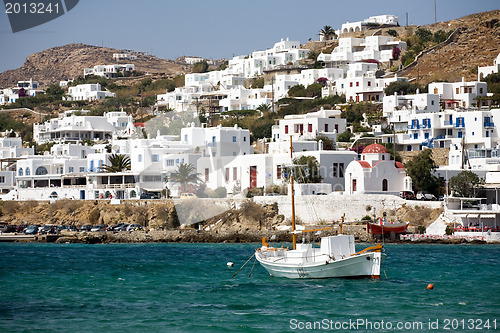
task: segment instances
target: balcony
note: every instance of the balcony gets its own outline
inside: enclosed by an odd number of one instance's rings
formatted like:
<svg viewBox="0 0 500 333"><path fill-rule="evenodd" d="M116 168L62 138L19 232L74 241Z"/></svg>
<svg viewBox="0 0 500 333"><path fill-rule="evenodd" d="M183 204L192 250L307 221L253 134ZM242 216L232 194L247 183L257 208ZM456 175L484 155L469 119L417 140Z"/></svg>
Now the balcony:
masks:
<svg viewBox="0 0 500 333"><path fill-rule="evenodd" d="M465 128L465 123L461 122L463 123L457 123L455 124L455 128Z"/></svg>
<svg viewBox="0 0 500 333"><path fill-rule="evenodd" d="M484 122L484 128L491 128L495 127L494 123L492 122Z"/></svg>
<svg viewBox="0 0 500 333"><path fill-rule="evenodd" d="M408 125L408 129L415 130L420 129L420 125L418 124L410 124L412 125Z"/></svg>
<svg viewBox="0 0 500 333"><path fill-rule="evenodd" d="M452 126L453 124L453 122L451 121L444 121L444 126Z"/></svg>

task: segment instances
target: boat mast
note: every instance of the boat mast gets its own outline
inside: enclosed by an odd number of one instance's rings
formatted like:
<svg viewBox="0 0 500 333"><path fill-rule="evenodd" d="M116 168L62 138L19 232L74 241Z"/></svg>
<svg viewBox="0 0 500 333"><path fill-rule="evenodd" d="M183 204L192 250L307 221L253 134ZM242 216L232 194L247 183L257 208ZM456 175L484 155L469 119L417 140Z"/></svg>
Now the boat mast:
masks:
<svg viewBox="0 0 500 333"><path fill-rule="evenodd" d="M296 238L295 229L296 231L295 222L295 217L294 196L294 192L293 171L293 165L290 171L291 192L291 199L292 219L292 234L293 246L293 250L296 250ZM290 136L290 154L293 164L293 157L292 136Z"/></svg>

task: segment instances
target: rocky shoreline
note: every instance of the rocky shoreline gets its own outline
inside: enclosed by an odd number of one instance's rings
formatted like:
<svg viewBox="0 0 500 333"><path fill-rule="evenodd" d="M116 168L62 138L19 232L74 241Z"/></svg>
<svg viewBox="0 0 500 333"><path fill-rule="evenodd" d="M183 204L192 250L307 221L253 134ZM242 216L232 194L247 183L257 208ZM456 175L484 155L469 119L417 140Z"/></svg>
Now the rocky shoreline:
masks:
<svg viewBox="0 0 500 333"><path fill-rule="evenodd" d="M76 232L72 233L68 232L57 235L39 235L29 242L53 242L59 244L73 243L86 244L140 243L240 243L260 243L265 236L269 242L276 243L292 243L292 233L285 231L258 231L240 232L236 231L230 232L216 232L197 230L156 230L154 231L139 231L114 233L106 232ZM477 240L469 241L465 239L420 239L415 241L384 238L383 243L418 244L486 244L486 242ZM307 242L319 242L320 238L329 235L335 235L336 231L324 232L320 235L308 236L304 237ZM373 239L367 234L362 236L355 236L357 242L368 243L382 242L382 239ZM298 242L302 242L302 238L299 234ZM29 240L21 240L26 243Z"/></svg>

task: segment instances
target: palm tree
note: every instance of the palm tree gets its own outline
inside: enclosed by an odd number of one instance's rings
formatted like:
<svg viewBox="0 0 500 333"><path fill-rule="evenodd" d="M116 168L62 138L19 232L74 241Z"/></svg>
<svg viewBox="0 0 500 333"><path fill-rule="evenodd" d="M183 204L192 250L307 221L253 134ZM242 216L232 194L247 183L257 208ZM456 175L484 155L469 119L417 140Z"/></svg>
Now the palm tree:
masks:
<svg viewBox="0 0 500 333"><path fill-rule="evenodd" d="M271 110L271 105L269 104L263 103L259 105L256 109L257 110L263 112L267 112Z"/></svg>
<svg viewBox="0 0 500 333"><path fill-rule="evenodd" d="M321 34L324 38L324 41L330 40L336 36L335 30L330 26L329 25L325 25L321 30L320 28L320 36Z"/></svg>
<svg viewBox="0 0 500 333"><path fill-rule="evenodd" d="M111 154L108 158L109 164L104 165L101 169L105 172L121 172L125 170L130 170L131 166L131 161L129 156L121 154L118 154L114 153L116 154Z"/></svg>
<svg viewBox="0 0 500 333"><path fill-rule="evenodd" d="M201 174L192 172L195 171L195 167L191 164L184 163L180 163L178 166L176 171L171 173L169 181L183 185L190 183L196 183L200 180L199 175Z"/></svg>

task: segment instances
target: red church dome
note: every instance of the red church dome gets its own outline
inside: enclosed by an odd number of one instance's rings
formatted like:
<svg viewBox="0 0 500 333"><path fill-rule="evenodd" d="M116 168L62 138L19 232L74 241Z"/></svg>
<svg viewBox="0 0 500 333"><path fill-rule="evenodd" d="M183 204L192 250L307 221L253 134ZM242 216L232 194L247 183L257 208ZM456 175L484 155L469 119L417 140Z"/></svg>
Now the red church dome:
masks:
<svg viewBox="0 0 500 333"><path fill-rule="evenodd" d="M387 148L382 145L378 144L372 144L370 145L369 145L363 149L362 154L372 153L375 154L387 154L388 152Z"/></svg>

